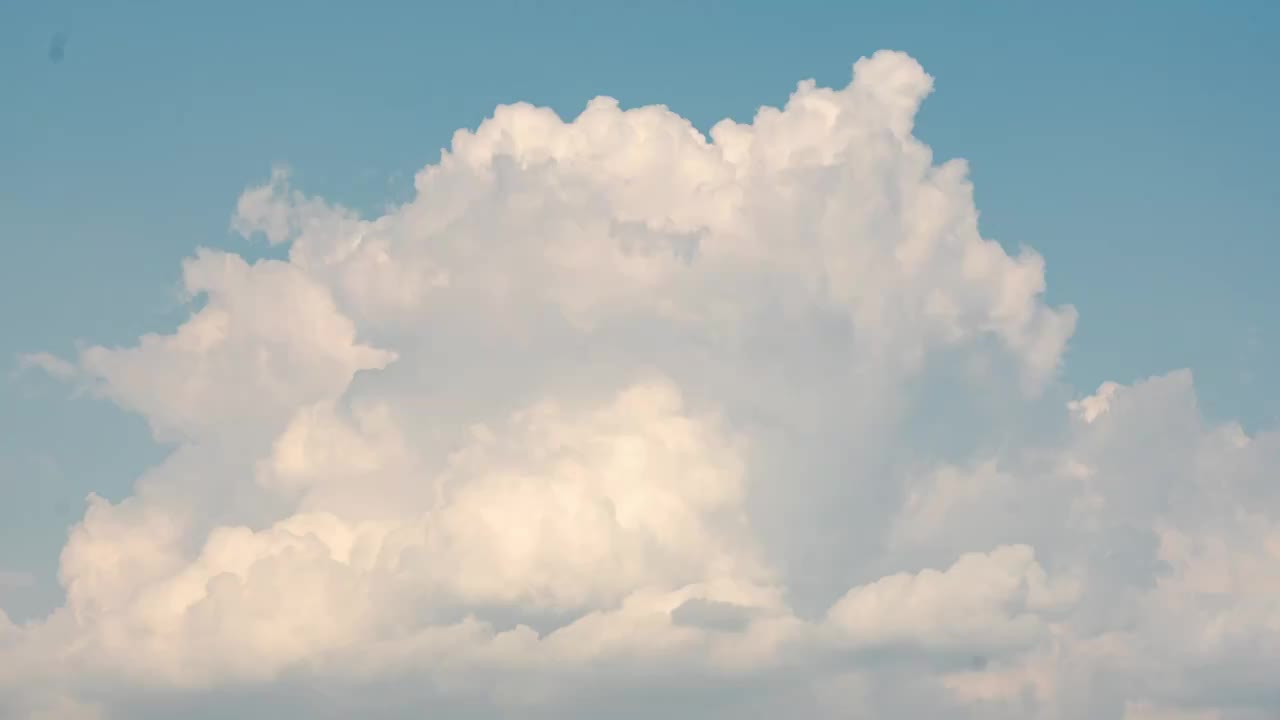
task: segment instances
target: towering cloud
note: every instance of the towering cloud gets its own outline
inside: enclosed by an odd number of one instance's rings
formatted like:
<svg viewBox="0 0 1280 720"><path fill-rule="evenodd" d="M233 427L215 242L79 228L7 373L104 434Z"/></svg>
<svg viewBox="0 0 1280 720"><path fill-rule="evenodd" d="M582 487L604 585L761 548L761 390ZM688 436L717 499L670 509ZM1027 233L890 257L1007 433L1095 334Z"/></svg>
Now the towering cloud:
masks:
<svg viewBox="0 0 1280 720"><path fill-rule="evenodd" d="M246 236L288 246L288 259L249 263L237 255L201 249L182 268L186 290L201 301L178 330L123 348L90 347L73 360L38 354L27 362L81 383L144 418L172 453L117 504L93 496L60 557L67 603L43 620L17 627L0 614L0 712L16 717L147 718L203 713L240 717L748 717L1213 718L1248 720L1280 713L1280 437L1202 421L1188 373L1104 386L1089 398L1064 389L1056 374L1077 318L1072 308L1046 305L1043 260L982 237L964 162L935 163L912 124L934 81L906 54L884 51L859 61L843 90L801 83L784 108L762 108L750 125L723 121L706 136L663 106L630 110L598 97L572 122L527 104L503 106L416 176L414 199L373 218L294 189L284 169L239 197L232 225Z"/></svg>

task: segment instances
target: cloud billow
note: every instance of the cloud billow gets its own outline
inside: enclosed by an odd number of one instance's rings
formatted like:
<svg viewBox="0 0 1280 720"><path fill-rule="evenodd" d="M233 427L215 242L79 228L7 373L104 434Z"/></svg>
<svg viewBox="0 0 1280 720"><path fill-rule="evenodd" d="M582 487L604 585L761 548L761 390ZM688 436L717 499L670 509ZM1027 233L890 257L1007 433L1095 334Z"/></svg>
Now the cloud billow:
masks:
<svg viewBox="0 0 1280 720"><path fill-rule="evenodd" d="M235 254L201 249L182 267L186 291L205 300L173 334L146 335L130 348L87 347L73 362L41 354L33 360L143 416L172 453L117 504L93 497L61 554L66 606L21 628L0 618L0 711L18 717L159 717L199 710L245 717L418 717L422 712L489 717L768 717L1177 718L1262 718L1280 708L1272 677L1248 668L1280 667L1278 437L1203 422L1188 373L1174 373L1065 402L1057 373L1077 315L1046 303L1043 259L982 237L964 162L936 163L912 125L934 82L910 56L884 51L855 63L852 83L838 91L802 82L783 108L762 108L750 124L722 121L706 136L663 106L627 110L598 97L572 122L527 104L503 106L416 176L414 199L373 218L294 189L285 169L240 196L232 223L241 234L288 246L288 259L248 262ZM943 417L965 447L933 445L921 427ZM1045 429L1021 445L998 441L1029 420ZM1005 409L965 418L993 397Z"/></svg>

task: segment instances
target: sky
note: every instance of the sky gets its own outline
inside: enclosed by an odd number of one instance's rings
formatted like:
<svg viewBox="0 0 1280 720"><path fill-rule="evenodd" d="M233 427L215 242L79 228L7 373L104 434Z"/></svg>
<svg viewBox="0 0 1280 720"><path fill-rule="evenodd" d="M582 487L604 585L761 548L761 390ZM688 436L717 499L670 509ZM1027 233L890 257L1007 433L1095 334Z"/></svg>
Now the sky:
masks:
<svg viewBox="0 0 1280 720"><path fill-rule="evenodd" d="M859 711L865 717L1272 718L1280 695L1251 669L1279 661L1280 491L1280 287L1272 278L1279 222L1280 10L1271 2L993 3L368 3L358 8L296 3L27 2L0 2L0 359L0 717L162 717L173 712L272 717L283 711L401 717L424 704L457 714L587 717L624 706L638 718ZM343 705L324 695L334 676L350 684Z"/></svg>

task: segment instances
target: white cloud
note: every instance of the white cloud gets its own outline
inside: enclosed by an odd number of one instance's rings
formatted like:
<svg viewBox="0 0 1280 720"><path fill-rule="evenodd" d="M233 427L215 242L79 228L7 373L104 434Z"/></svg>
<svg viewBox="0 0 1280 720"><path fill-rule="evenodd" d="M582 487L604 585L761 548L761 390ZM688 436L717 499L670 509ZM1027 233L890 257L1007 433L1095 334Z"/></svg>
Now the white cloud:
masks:
<svg viewBox="0 0 1280 720"><path fill-rule="evenodd" d="M356 342L354 325L336 309L328 290L291 264L269 261L250 265L238 256L203 250L183 265L186 292L205 295L208 302L171 336L147 335L132 349L92 347L82 351L81 364L85 372L99 381L102 394L147 417L158 437L200 442L229 434L257 436L273 433L299 405L341 395L356 371L385 367L396 356Z"/></svg>
<svg viewBox="0 0 1280 720"><path fill-rule="evenodd" d="M18 358L18 370L38 369L57 379L68 380L75 378L79 373L77 366L63 359L46 352L20 354Z"/></svg>
<svg viewBox="0 0 1280 720"><path fill-rule="evenodd" d="M1101 387L1095 396L1069 401L1054 377L1076 313L1045 304L1043 261L1029 249L1012 256L981 234L963 162L937 164L912 131L916 111L934 82L909 56L884 52L859 62L847 89L801 84L783 109L763 108L750 125L723 121L706 137L665 107L625 110L603 97L570 122L530 105L505 106L417 175L413 200L372 219L293 189L283 169L241 197L232 226L289 247L289 260L250 262L203 249L183 267L186 289L204 301L173 334L144 336L133 348L87 348L74 363L43 355L27 362L92 380L95 390L145 418L174 452L119 503L92 497L60 558L67 605L36 624L0 627L0 713L81 712L103 717L165 717L194 708L229 716L412 716L423 709L525 717L835 715L1043 718L1244 717L1280 706L1265 669L1280 663L1280 618L1276 614L1280 438L1202 422L1188 373ZM1019 411L969 417L992 396ZM1000 442L1034 423L1021 446ZM942 421L947 442L925 431Z"/></svg>
<svg viewBox="0 0 1280 720"><path fill-rule="evenodd" d="M830 609L829 621L847 636L854 645L875 649L900 649L944 655L957 650L969 656L997 654L1009 650L1027 649L1042 640L1048 629L1040 614L1072 600L1071 587L1052 588L1042 567L1035 561L1033 548L1025 546L1003 546L988 553L965 553L946 571L927 569L916 574L900 573L850 590Z"/></svg>

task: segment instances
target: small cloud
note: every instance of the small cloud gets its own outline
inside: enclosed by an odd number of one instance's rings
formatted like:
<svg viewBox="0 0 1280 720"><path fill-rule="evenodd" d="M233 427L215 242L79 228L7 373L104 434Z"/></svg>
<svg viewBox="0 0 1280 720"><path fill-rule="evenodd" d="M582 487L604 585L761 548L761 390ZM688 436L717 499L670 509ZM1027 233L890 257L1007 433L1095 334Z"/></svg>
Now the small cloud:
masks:
<svg viewBox="0 0 1280 720"><path fill-rule="evenodd" d="M78 373L78 368L72 363L46 352L39 352L35 353L25 353L18 356L18 370L38 369L43 371L53 378L61 380L68 380L74 378Z"/></svg>

